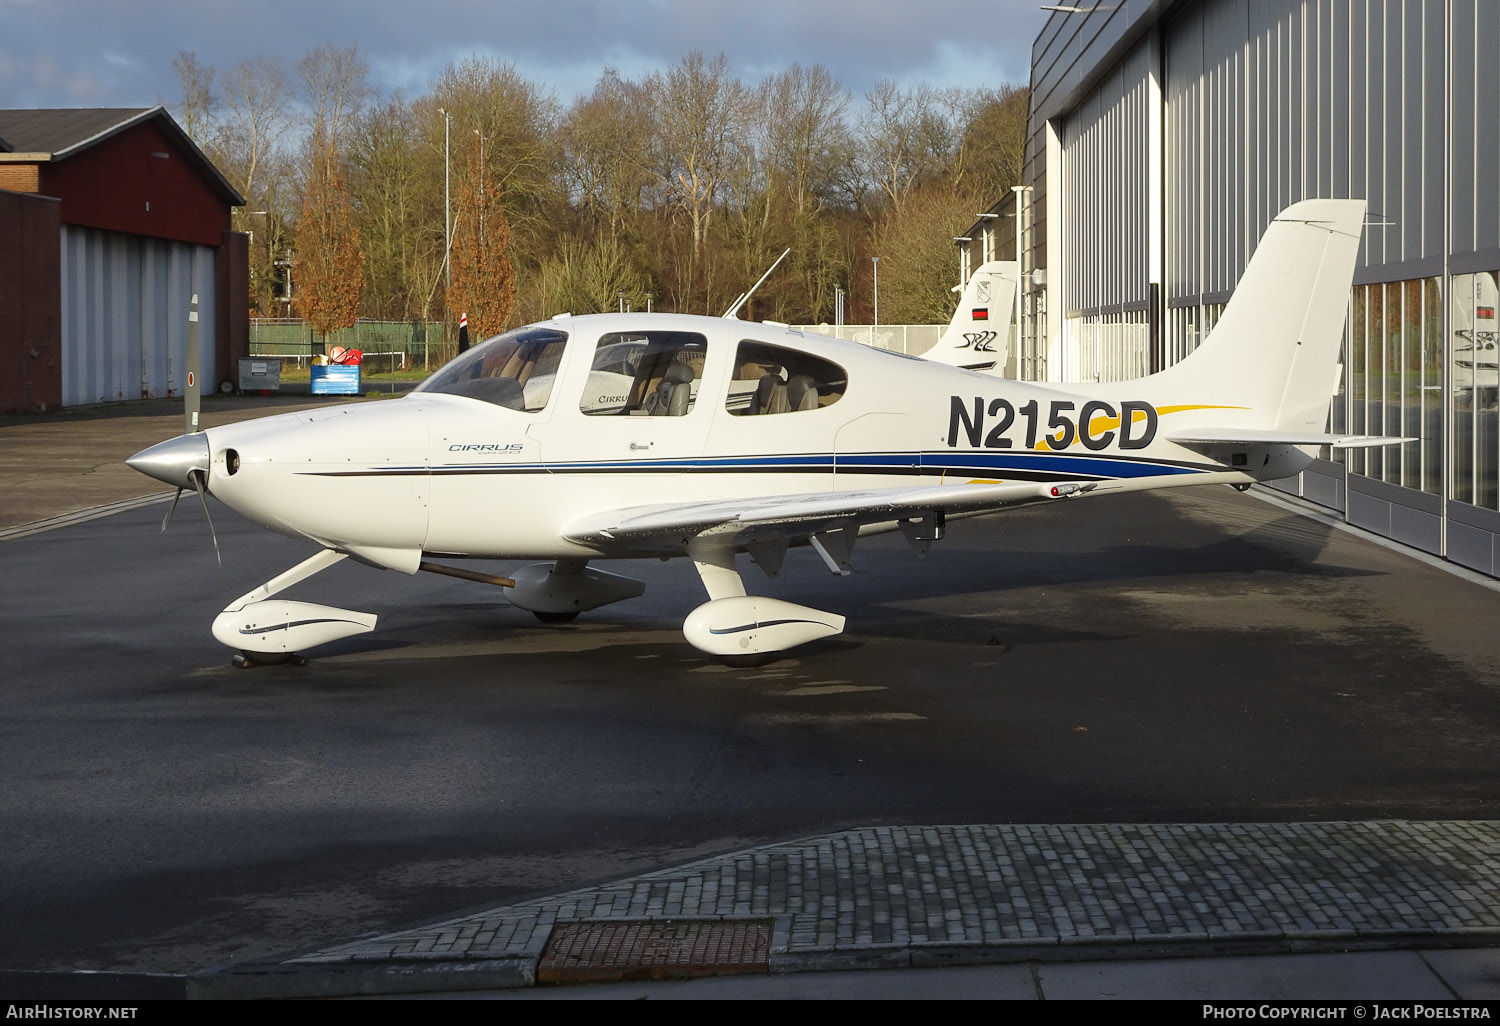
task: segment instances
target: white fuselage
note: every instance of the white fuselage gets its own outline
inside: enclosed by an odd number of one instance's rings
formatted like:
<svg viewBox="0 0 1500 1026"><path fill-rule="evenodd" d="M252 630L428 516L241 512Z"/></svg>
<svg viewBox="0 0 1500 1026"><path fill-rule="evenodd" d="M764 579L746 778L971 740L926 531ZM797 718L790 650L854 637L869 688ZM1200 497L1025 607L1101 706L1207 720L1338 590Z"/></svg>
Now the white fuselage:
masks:
<svg viewBox="0 0 1500 1026"><path fill-rule="evenodd" d="M1233 468L1166 440L1166 430L1204 417L1219 422L1251 411L1216 403L1213 395L1163 395L1147 381L1072 393L982 375L774 326L718 319L652 315L597 315L548 322L568 339L541 409L527 411L460 394L420 390L404 398L281 415L209 430L210 492L237 512L271 529L408 571L422 553L481 558L605 557L650 554L638 547L617 551L567 540L567 524L596 511L695 501L980 481L1118 480L1123 484L1246 482L1295 470L1296 450L1277 446L1273 468L1263 452ZM601 374L590 360L602 340L663 325L704 338L689 410L673 417L619 411L599 415ZM845 375L841 394L826 404L746 416L746 397L757 383L734 358L746 341L806 356Z"/></svg>

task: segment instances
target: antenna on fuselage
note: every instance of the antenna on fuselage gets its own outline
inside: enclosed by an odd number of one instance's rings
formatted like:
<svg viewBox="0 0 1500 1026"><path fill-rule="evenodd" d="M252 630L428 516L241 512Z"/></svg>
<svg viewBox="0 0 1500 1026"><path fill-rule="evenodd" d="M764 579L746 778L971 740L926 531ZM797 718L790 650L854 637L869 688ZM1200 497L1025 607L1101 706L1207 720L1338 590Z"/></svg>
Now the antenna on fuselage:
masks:
<svg viewBox="0 0 1500 1026"><path fill-rule="evenodd" d="M761 277L750 290L741 294L728 310L721 316L725 319L735 319L739 310L749 299L753 294L791 250L789 246Z"/></svg>

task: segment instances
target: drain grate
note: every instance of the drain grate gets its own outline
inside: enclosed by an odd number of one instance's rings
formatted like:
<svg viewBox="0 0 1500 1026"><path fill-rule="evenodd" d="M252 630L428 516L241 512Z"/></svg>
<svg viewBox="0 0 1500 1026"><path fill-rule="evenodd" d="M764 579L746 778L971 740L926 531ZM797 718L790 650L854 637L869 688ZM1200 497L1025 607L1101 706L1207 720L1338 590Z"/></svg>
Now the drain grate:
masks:
<svg viewBox="0 0 1500 1026"><path fill-rule="evenodd" d="M537 983L561 983L674 978L768 973L772 924L770 920L649 920L641 921L590 921L555 924L537 969Z"/></svg>

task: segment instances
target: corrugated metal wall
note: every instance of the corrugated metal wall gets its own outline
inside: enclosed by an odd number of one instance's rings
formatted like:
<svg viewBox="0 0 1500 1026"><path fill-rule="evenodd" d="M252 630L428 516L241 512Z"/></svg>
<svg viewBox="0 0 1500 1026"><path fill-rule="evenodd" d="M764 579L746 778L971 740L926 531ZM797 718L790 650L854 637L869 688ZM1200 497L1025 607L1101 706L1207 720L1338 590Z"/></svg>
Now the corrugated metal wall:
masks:
<svg viewBox="0 0 1500 1026"><path fill-rule="evenodd" d="M1193 6L1164 27L1166 124L1167 295L1170 305L1222 302L1233 288L1265 226L1286 205L1313 196L1362 196L1368 201L1375 224L1367 231L1360 263L1362 281L1415 277L1440 268L1443 251L1444 0L1379 0L1355 5L1343 0L1220 0ZM1494 116L1483 127L1494 138ZM1494 209L1494 183L1486 196Z"/></svg>
<svg viewBox="0 0 1500 1026"><path fill-rule="evenodd" d="M1452 42L1450 56L1454 86L1452 93L1452 176L1453 272L1462 273L1500 267L1500 58L1494 45L1500 38L1500 6L1489 0L1454 0Z"/></svg>
<svg viewBox="0 0 1500 1026"><path fill-rule="evenodd" d="M1080 25L1059 14L1034 49L1034 59L1057 53L1058 66L1033 67L1033 82L1045 84L1047 131L1062 129L1062 167L1044 168L1062 226L1056 286L1068 307L1059 360L1066 369L1119 377L1130 361L1100 361L1100 339L1131 339L1130 287L1150 228L1138 219L1151 203L1150 184L1130 172L1147 137L1133 101L1140 61L1160 53L1162 145L1146 154L1161 161L1165 325L1161 355L1167 364L1184 357L1214 324L1268 223L1285 207L1307 197L1366 198L1370 212L1355 276L1343 382L1331 414L1335 429L1409 435L1401 447L1352 453L1346 465L1320 464L1302 478L1303 495L1343 511L1348 522L1500 577L1500 373L1497 366L1495 281L1500 279L1500 7L1489 0L1207 0L1197 3L1142 5L1126 1L1126 16L1086 13Z"/></svg>
<svg viewBox="0 0 1500 1026"><path fill-rule="evenodd" d="M1116 312L1126 308L1143 310L1148 297L1148 266L1147 189L1150 157L1148 151L1150 109L1148 47L1140 46L1124 59L1086 100L1069 114L1062 135L1065 183L1088 183L1083 189L1064 186L1064 305L1066 314Z"/></svg>
<svg viewBox="0 0 1500 1026"><path fill-rule="evenodd" d="M190 300L194 293L199 294L201 381L216 382L215 358L214 250L210 247L67 226L62 229L62 386L64 406L180 395L185 387L184 361Z"/></svg>

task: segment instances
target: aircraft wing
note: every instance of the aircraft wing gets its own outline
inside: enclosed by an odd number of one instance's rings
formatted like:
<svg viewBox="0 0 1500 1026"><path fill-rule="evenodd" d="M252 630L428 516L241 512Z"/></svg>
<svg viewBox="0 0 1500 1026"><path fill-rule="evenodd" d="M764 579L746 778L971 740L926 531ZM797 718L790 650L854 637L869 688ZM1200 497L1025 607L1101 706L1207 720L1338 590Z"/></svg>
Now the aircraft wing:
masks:
<svg viewBox="0 0 1500 1026"><path fill-rule="evenodd" d="M1028 482L891 488L845 492L818 492L777 496L640 506L596 513L568 524L563 533L569 541L598 546L683 544L697 536L738 540L809 535L835 526L844 527L893 521L936 513L951 514L987 512L1080 495L1095 488L1097 482Z"/></svg>

